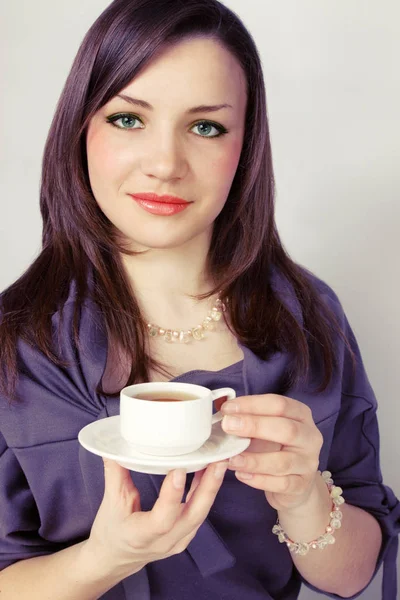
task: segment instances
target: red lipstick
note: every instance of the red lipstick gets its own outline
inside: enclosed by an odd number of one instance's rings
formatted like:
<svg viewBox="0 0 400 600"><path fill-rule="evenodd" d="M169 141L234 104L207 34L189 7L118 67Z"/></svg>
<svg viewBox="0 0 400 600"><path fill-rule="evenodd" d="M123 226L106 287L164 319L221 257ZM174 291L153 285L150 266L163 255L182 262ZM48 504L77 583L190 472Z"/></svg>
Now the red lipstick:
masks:
<svg viewBox="0 0 400 600"><path fill-rule="evenodd" d="M190 205L191 203L179 197L168 195L159 196L153 193L139 193L137 194L129 194L143 209L152 214L164 216L170 216L182 211Z"/></svg>

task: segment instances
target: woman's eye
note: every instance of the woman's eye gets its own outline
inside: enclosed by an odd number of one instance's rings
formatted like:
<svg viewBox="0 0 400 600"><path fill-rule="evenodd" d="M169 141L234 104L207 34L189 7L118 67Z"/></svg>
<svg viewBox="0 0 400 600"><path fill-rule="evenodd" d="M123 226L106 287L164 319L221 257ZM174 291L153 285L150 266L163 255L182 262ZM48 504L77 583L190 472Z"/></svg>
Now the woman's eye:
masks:
<svg viewBox="0 0 400 600"><path fill-rule="evenodd" d="M133 129L132 122L136 121L139 119L133 115L127 114L119 114L121 115L116 115L107 118L107 121L111 124L120 129ZM121 124L116 124L121 121Z"/></svg>
<svg viewBox="0 0 400 600"><path fill-rule="evenodd" d="M209 138L219 137L224 134L228 131L222 126L214 124L208 121L203 121L201 122L196 124L192 127L198 127L202 129L203 131L206 130L205 132L209 131L209 128L214 129L218 132L217 135L202 135L199 137L211 137Z"/></svg>
<svg viewBox="0 0 400 600"><path fill-rule="evenodd" d="M215 124L209 121L202 121L192 126L192 128L199 128L201 134L195 134L199 137L210 138L217 138L229 132L222 126ZM133 126L135 121L139 121L141 122L139 118L133 115L129 114L120 114L106 118L107 122L116 127L120 129L130 130L131 129L136 129L138 128ZM212 129L216 130L218 134L210 135L203 135L203 134L208 134Z"/></svg>

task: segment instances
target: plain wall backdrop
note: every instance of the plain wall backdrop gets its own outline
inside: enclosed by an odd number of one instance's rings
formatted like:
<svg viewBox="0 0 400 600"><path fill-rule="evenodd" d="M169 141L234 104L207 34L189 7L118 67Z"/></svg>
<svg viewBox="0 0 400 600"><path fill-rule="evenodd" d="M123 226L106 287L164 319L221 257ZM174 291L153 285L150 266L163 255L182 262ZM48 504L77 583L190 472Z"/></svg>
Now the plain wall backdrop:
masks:
<svg viewBox="0 0 400 600"><path fill-rule="evenodd" d="M381 461L384 481L400 494L399 458L400 322L399 318L400 278L400 202L399 126L400 84L398 61L400 54L400 3L395 0L337 0L333 3L314 0L225 0L225 4L237 13L253 35L263 61L277 192L277 220L284 244L294 259L307 267L333 287L341 300L359 343L370 380L378 398L381 439ZM0 1L1 132L0 161L1 210L0 227L0 290L4 289L24 271L40 250L41 222L39 208L39 185L43 147L58 98L79 45L89 27L109 2L105 0L71 0L64 3L51 0ZM362 600L377 600L380 596L380 575L362 596ZM304 587L300 599L309 600L320 597Z"/></svg>

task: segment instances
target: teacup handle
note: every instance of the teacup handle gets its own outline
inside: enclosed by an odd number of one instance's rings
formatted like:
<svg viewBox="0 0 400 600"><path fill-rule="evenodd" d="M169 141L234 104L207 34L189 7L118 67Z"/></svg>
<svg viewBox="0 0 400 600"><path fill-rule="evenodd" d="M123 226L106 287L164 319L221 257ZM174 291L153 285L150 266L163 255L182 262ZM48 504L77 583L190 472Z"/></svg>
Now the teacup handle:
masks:
<svg viewBox="0 0 400 600"><path fill-rule="evenodd" d="M232 400L236 398L236 393L234 389L228 387L226 388L221 388L216 390L212 390L211 393L213 397L213 402L219 398L227 396L227 401ZM219 411L212 415L212 424L216 423L222 420L224 415Z"/></svg>

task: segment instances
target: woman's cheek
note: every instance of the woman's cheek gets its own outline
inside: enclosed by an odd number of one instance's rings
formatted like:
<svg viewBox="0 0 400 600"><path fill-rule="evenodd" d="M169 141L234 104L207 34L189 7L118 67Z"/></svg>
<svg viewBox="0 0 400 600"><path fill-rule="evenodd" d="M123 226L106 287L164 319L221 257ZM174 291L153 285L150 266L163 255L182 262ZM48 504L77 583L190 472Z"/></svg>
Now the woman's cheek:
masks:
<svg viewBox="0 0 400 600"><path fill-rule="evenodd" d="M89 175L92 182L92 186L97 187L96 183L101 183L102 187L112 186L114 182L118 185L121 185L131 170L132 166L132 153L126 150L111 144L99 136L91 140L88 156Z"/></svg>
<svg viewBox="0 0 400 600"><path fill-rule="evenodd" d="M223 154L214 160L211 166L215 180L228 191L229 191L236 172L240 157L240 149L234 147L229 151Z"/></svg>

